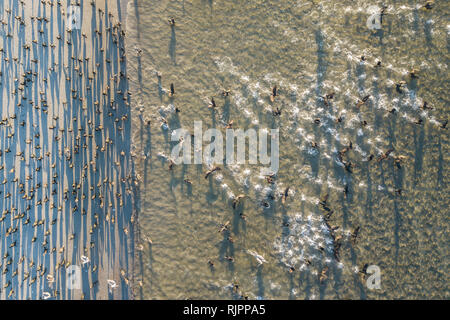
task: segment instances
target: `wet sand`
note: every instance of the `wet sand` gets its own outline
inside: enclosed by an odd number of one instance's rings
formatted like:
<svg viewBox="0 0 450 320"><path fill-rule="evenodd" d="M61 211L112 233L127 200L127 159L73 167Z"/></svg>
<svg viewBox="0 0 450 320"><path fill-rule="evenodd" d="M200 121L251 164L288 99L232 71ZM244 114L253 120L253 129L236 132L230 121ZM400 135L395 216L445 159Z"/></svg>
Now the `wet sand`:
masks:
<svg viewBox="0 0 450 320"><path fill-rule="evenodd" d="M130 152L130 108L131 94L128 90L127 70L124 40L126 1L96 1L94 6L88 1L81 1L81 30L67 31L68 1L29 1L6 0L0 3L1 20L5 23L0 27L1 66L0 85L1 102L0 150L0 208L3 217L0 226L1 253L0 299L133 299L133 293L131 288L134 251L133 197L135 184ZM81 289L70 290L67 286L68 269L72 264L81 267ZM113 280L116 284L113 289L106 280Z"/></svg>

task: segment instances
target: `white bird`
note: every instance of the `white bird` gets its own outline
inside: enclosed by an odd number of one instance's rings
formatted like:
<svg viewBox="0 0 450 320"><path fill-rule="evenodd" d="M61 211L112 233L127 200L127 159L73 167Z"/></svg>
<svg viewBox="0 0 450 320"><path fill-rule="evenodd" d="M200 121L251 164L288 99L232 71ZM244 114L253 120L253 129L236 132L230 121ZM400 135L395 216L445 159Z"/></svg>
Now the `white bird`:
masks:
<svg viewBox="0 0 450 320"><path fill-rule="evenodd" d="M82 257L81 255L81 260L83 265L85 265L85 264L90 262L89 258L83 255Z"/></svg>
<svg viewBox="0 0 450 320"><path fill-rule="evenodd" d="M253 251L249 250L247 250L247 253L251 255L256 259L259 264L260 265L267 262L264 257Z"/></svg>
<svg viewBox="0 0 450 320"><path fill-rule="evenodd" d="M43 299L49 299L51 296L52 295L48 292L43 292Z"/></svg>
<svg viewBox="0 0 450 320"><path fill-rule="evenodd" d="M46 275L48 276L46 277L49 283L54 283L54 277L53 276L49 274L50 275Z"/></svg>
<svg viewBox="0 0 450 320"><path fill-rule="evenodd" d="M117 285L115 281L113 280L109 280L108 278L107 282L110 288L112 289L117 287Z"/></svg>

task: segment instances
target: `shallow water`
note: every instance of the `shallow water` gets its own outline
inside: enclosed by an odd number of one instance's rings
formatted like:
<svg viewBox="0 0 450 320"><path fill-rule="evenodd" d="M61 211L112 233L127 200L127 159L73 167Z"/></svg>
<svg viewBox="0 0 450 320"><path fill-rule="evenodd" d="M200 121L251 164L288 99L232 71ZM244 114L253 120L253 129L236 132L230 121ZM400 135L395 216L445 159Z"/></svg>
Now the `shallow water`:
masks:
<svg viewBox="0 0 450 320"><path fill-rule="evenodd" d="M133 149L137 173L141 176L139 218L141 238L151 238L137 257L136 279L144 281L139 297L147 299L203 299L248 297L252 299L375 299L448 298L448 202L447 191L448 131L439 127L448 114L448 46L449 40L448 5L438 0L432 10L420 9L422 2L414 1L215 1L161 1L141 0L128 2L127 45L133 97ZM225 166L208 180L203 179L208 165L176 165L170 172L167 158L171 152L171 130L181 127L193 132L194 120L203 121L203 130L216 126L224 133L227 122L233 120L233 128L280 128L280 168L272 185L268 184L255 165ZM327 206L334 211L328 224L338 227L335 235L343 237L339 261L333 256L333 241L323 219L327 211L318 203L324 194L329 194ZM369 290L359 272L365 264L380 266L382 288ZM388 5L381 30L373 31L366 26L371 4L380 7L383 3ZM351 140L353 147L343 158L353 164L352 173L346 171L337 155ZM230 197L240 194L248 195L234 211ZM273 85L278 85L279 95L272 105L269 99ZM359 225L361 229L356 243L352 245L350 234ZM372 96L358 111L355 104L366 95ZM288 185L290 189L286 203L282 204L280 195ZM395 149L386 160L378 162L378 157L391 148ZM336 94L327 107L322 97L331 92ZM170 82L175 84L175 98L168 98ZM319 276L326 265L328 278L320 283ZM229 232L217 232L227 220L230 224ZM218 105L215 111L207 107L212 96ZM392 158L397 156L407 157L398 167ZM161 117L167 119L169 130L161 129ZM419 70L417 80L407 73L413 68ZM259 266L254 253L263 256L266 262ZM398 93L395 84L403 80L407 82ZM168 17L174 17L176 24L173 30L168 23ZM223 88L233 93L226 99L221 96ZM434 110L421 110L424 100ZM273 116L272 112L278 105L282 116ZM271 207L265 210L260 203L267 200ZM172 112L171 104L180 109L179 113ZM234 256L234 262L226 261L225 256ZM311 142L318 143L318 149L311 148ZM208 260L214 260L214 269L208 265ZM344 186L348 187L348 196L343 195ZM184 179L192 180L192 186L185 184ZM162 73L160 84L156 72ZM414 123L420 116L422 125ZM382 67L373 67L380 60ZM374 160L366 161L372 153ZM231 234L233 243L226 239Z"/></svg>

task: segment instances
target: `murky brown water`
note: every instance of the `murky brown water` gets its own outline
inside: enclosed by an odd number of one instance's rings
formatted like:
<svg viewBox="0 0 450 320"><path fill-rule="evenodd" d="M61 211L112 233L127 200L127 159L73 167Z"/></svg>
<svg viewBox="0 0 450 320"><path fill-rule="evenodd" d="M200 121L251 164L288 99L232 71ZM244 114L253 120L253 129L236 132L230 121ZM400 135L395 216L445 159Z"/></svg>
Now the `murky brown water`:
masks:
<svg viewBox="0 0 450 320"><path fill-rule="evenodd" d="M136 277L143 280L141 299L225 298L306 299L375 299L448 298L448 199L447 195L448 131L439 127L448 114L448 48L449 44L448 7L444 1L437 1L431 10L421 9L418 1L388 1L381 30L371 31L366 25L371 5L382 7L379 1L171 1L131 0L128 9L128 51L133 93L133 147L137 171L140 176L140 233L152 240L138 256ZM170 130L182 127L192 131L194 120L202 120L204 129L215 127L225 132L225 125L233 119L233 128L280 128L280 168L272 185L259 175L258 165L223 166L220 172L205 180L206 165L177 165L169 172L166 157L171 154ZM332 238L322 219L326 212L318 199L329 193L327 207L334 211L328 224L338 227L336 236L342 236L339 262L334 258ZM366 264L379 266L381 271L381 290L369 290L358 272ZM353 164L352 172L347 172L337 155L351 140L353 147L342 157ZM230 197L243 193L247 195L241 206L232 209ZM227 220L234 243L227 240L228 234L217 232ZM279 95L272 105L269 96L273 85L278 85ZM361 229L356 243L352 245L350 234L358 225ZM263 256L267 262L260 266L249 250ZM283 205L280 195L288 185L291 193ZM332 92L336 93L327 107L321 97ZM176 95L172 101L168 96L170 82L174 83ZM360 109L356 108L357 101L367 95L371 96ZM213 95L218 106L214 112L207 106ZM394 149L387 159L377 162L378 158L390 148ZM326 266L328 278L319 283L319 275ZM220 96L223 89L232 90L229 99ZM161 117L168 121L169 130L161 129ZM399 156L406 157L398 167L393 159ZM416 80L407 73L413 68L418 71ZM173 16L177 24L171 29L168 18ZM424 100L433 110L421 110ZM278 106L282 116L273 116L272 112ZM264 209L260 201L268 201L270 208ZM401 80L406 82L399 91L396 86ZM182 112L171 112L171 103ZM234 262L226 261L225 256L234 256ZM236 293L232 288L233 284L240 285ZM160 85L156 72L162 73ZM207 263L214 260L213 270ZM192 180L191 188L184 180ZM373 67L380 60L382 67ZM424 123L414 124L420 118Z"/></svg>
<svg viewBox="0 0 450 320"><path fill-rule="evenodd" d="M133 175L129 139L131 130L129 101L124 44L117 1L82 1L77 9L70 7L71 1L33 1L1 0L0 5L0 201L0 299L16 300L39 299L128 299L133 297L130 287L133 264ZM70 26L69 21L78 20L79 27Z"/></svg>

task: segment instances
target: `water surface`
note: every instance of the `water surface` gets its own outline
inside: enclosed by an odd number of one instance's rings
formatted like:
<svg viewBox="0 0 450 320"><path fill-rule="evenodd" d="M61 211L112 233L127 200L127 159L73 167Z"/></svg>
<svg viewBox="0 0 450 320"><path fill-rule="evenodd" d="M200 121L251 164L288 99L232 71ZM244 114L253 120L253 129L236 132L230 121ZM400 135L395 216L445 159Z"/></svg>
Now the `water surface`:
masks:
<svg viewBox="0 0 450 320"><path fill-rule="evenodd" d="M133 150L137 173L141 176L139 222L143 250L139 253L135 278L144 282L139 297L149 299L238 299L246 296L251 299L435 299L448 297L448 199L447 195L448 131L439 127L448 115L448 7L444 1L437 1L431 10L422 9L419 1L231 1L140 1L129 1L127 18L129 67L133 92ZM169 170L171 130L182 127L192 131L194 120L202 120L204 129L217 128L225 132L225 126L233 119L233 128L278 128L280 132L280 168L272 184L268 184L255 165L221 166L222 170L205 180L208 165L179 165ZM381 271L381 290L369 290L359 271L366 264L379 266ZM331 227L338 226L335 234L342 237L339 262L333 255L333 239L323 220L328 211L319 202L327 193ZM387 5L381 30L370 30L367 25L371 5L380 8ZM337 155L352 141L352 148L342 158L352 164L351 173L345 168ZM246 199L233 210L231 198L245 193ZM279 95L274 103L270 102L271 87L279 87ZM358 225L361 229L356 243L352 244L350 235ZM281 195L287 186L291 188L286 202L282 204ZM168 95L170 83L174 83L176 95L172 100ZM263 256L267 263L259 265L252 252ZM357 102L368 94L370 99L358 109ZM207 107L212 96L218 107L214 111ZM333 92L335 97L326 105L323 97ZM385 160L377 161L390 148L395 149ZM219 232L221 225L230 221L229 231ZM327 279L320 282L320 275L326 266ZM173 29L167 21L171 16L177 21ZM224 89L232 91L226 99L221 94ZM279 117L271 112L278 107L282 110ZM400 156L405 158L397 165L393 159ZM417 79L410 75L411 69L417 70ZM432 110L421 108L425 100ZM168 129L161 127L163 118L167 121ZM261 201L269 202L270 208L263 208ZM397 91L396 84L405 81ZM193 181L190 187L183 179ZM207 263L214 260L214 269Z"/></svg>

